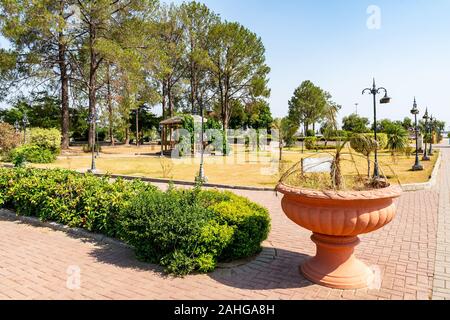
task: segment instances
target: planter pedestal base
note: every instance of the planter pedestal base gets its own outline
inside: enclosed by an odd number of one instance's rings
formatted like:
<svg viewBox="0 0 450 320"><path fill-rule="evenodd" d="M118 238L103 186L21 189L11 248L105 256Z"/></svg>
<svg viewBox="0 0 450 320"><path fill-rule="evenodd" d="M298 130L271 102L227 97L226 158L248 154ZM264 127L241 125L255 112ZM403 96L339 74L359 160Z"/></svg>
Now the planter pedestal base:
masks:
<svg viewBox="0 0 450 320"><path fill-rule="evenodd" d="M316 243L317 251L316 256L307 260L304 264L301 265L300 270L307 279L315 283L325 286L337 289L355 289L364 288L370 285L373 280L373 273L369 267L364 263L356 258L354 254L354 248L361 242L357 236L331 236L314 233L311 237L312 241Z"/></svg>

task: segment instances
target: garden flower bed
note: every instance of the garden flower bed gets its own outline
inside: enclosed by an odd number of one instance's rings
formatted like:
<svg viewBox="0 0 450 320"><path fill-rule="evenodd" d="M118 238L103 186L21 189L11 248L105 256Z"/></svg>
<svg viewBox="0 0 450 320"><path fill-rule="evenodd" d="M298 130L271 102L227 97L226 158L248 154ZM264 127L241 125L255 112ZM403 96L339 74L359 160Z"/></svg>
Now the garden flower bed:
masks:
<svg viewBox="0 0 450 320"><path fill-rule="evenodd" d="M229 192L221 192L214 190L204 190L199 187L191 189L177 189L172 186L165 192L151 185L138 180L128 181L117 179L113 181L107 177L99 178L89 174L81 174L67 170L7 169L1 168L0 173L0 206L15 210L18 215L35 216L44 221L53 221L65 224L71 227L79 227L119 239L134 247L137 257L145 261L163 265L168 273L180 275L196 272L209 272L215 269L217 262L234 260L255 255L261 250L261 243L267 238L270 227L270 219L267 209Z"/></svg>

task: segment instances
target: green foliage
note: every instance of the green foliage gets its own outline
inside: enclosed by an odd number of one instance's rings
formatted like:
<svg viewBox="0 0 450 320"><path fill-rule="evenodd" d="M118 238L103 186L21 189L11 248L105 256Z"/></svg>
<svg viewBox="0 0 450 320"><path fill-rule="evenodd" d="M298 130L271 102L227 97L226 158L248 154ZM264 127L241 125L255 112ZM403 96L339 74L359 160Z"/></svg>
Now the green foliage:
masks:
<svg viewBox="0 0 450 320"><path fill-rule="evenodd" d="M403 151L406 147L408 144L408 134L407 132L402 126L398 125L393 125L388 128L387 132L388 138L387 145L388 149L392 152L393 155L397 152Z"/></svg>
<svg viewBox="0 0 450 320"><path fill-rule="evenodd" d="M210 69L211 73L212 86L225 94L217 95L217 113L221 115L221 119L225 129L228 129L229 120L231 115L231 110L233 101L241 102L256 98L265 98L270 95L270 91L267 87L268 79L267 79L270 69L267 65L265 59L265 49L261 39L257 35L238 23L225 21L217 23L212 26L208 35L209 56L211 63Z"/></svg>
<svg viewBox="0 0 450 320"><path fill-rule="evenodd" d="M38 146L39 148L48 150L54 154L59 154L60 150L61 138L61 134L59 130L54 128L50 129L38 128L32 128L29 137L29 142L31 145Z"/></svg>
<svg viewBox="0 0 450 320"><path fill-rule="evenodd" d="M386 149L388 142L388 135L385 133L377 133L378 150L382 150ZM365 135L374 139L374 133L367 133Z"/></svg>
<svg viewBox="0 0 450 320"><path fill-rule="evenodd" d="M311 81L307 80L302 82L300 86L296 88L292 97L289 102L289 118L299 125L303 123L305 124L306 130L308 130L308 124L318 121L325 111L326 105L326 100L323 89L315 85Z"/></svg>
<svg viewBox="0 0 450 320"><path fill-rule="evenodd" d="M22 98L13 103L9 108L0 109L0 118L13 126L16 120L20 122L25 113L29 121L29 127L36 127L48 129L53 128L59 128L61 121L60 101L46 92L32 93L27 99Z"/></svg>
<svg viewBox="0 0 450 320"><path fill-rule="evenodd" d="M222 260L231 260L245 257L253 255L259 252L261 248L261 242L267 238L270 227L270 220L268 210L252 202L245 198L241 197L229 192L219 193L216 191L204 191L200 194L201 202L211 208L218 218L219 222L226 224L234 229L234 233L231 242L224 250L220 258Z"/></svg>
<svg viewBox="0 0 450 320"><path fill-rule="evenodd" d="M286 146L290 146L294 145L295 141L295 135L298 129L298 126L292 121L287 117L281 119L279 118L275 119L272 124L272 128L278 132L272 132L273 135L276 134L278 135L278 139L281 144L281 147Z"/></svg>
<svg viewBox="0 0 450 320"><path fill-rule="evenodd" d="M317 145L317 137L306 137L304 140L304 142L306 149L311 150L316 149Z"/></svg>
<svg viewBox="0 0 450 320"><path fill-rule="evenodd" d="M269 129L273 120L269 105L267 101L260 99L256 101L247 105L246 113L249 114L247 123L250 128L257 129Z"/></svg>
<svg viewBox="0 0 450 320"><path fill-rule="evenodd" d="M354 134L350 139L350 146L357 152L362 154L367 157L369 157L371 153L375 152L378 148L378 144L373 137L368 134Z"/></svg>
<svg viewBox="0 0 450 320"><path fill-rule="evenodd" d="M365 133L369 131L368 127L369 123L369 119L364 117L360 117L359 115L355 114L350 114L352 115L343 118L343 124L342 129L346 131L349 131L353 133Z"/></svg>
<svg viewBox="0 0 450 320"><path fill-rule="evenodd" d="M92 151L92 147L87 144L84 144L82 147L82 151L85 153L91 153ZM102 149L100 144L99 143L95 143L94 148L94 152L101 152Z"/></svg>
<svg viewBox="0 0 450 320"><path fill-rule="evenodd" d="M51 163L56 160L56 156L51 150L40 147L36 145L31 145L27 144L19 147L11 151L9 158L12 162L14 164L19 166L24 164L24 162L37 163L45 164L46 163Z"/></svg>
<svg viewBox="0 0 450 320"><path fill-rule="evenodd" d="M120 179L111 182L109 177L99 178L89 174L82 174L65 170L7 169L0 169L0 205L15 209L18 215L35 216L45 221L53 221L118 238L133 246L138 257L146 261L158 263L164 266L167 272L181 275L196 272L208 272L214 270L218 261L240 258L255 254L261 249L261 242L266 239L270 226L270 220L267 210L243 198L227 192L203 191L197 187L191 190L170 188L164 192L150 185L137 180L131 182Z"/></svg>

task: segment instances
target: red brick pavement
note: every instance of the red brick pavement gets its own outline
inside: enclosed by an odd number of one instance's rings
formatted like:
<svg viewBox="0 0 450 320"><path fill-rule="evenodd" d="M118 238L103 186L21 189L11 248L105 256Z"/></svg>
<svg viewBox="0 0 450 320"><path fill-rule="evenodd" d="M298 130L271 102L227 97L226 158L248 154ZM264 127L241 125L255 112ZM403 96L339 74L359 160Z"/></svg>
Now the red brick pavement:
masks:
<svg viewBox="0 0 450 320"><path fill-rule="evenodd" d="M406 193L398 200L398 214L392 223L379 231L361 237L362 241L356 255L381 272L381 288L343 291L331 289L312 284L299 273L298 266L308 256L314 254L314 244L309 240L310 233L298 227L285 217L280 206L280 198L273 192L235 191L269 208L272 219L272 229L266 246L275 248L252 262L238 267L220 269L208 275L193 275L182 278L165 277L160 267L136 261L132 250L117 245L101 243L44 227L33 226L8 218L0 218L0 299L242 299L428 299L432 298L433 278L435 270L439 192L439 186L433 190ZM79 287L73 285L73 279L81 281Z"/></svg>

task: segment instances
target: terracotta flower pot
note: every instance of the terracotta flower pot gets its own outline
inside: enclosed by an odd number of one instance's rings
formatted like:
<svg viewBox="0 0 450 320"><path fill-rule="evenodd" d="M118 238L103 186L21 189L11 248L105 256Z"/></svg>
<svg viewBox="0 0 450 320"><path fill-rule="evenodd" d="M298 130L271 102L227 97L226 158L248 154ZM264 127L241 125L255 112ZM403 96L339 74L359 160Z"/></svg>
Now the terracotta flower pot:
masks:
<svg viewBox="0 0 450 320"><path fill-rule="evenodd" d="M311 239L316 245L317 249L316 256L307 260L300 268L305 277L314 282L329 287L341 289L354 289L366 287L370 284L373 278L373 274L368 266L354 256L354 249L360 242L358 235L372 232L391 222L395 215L396 211L394 200L400 196L402 192L400 187L392 186L386 188L368 191L352 191L348 192L332 191L319 191L296 188L280 183L277 187L277 191L283 194L282 207L286 215L295 223L313 232Z"/></svg>

